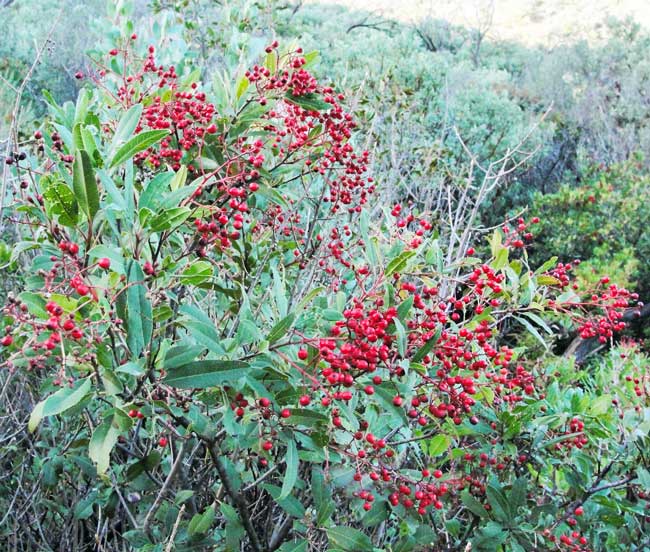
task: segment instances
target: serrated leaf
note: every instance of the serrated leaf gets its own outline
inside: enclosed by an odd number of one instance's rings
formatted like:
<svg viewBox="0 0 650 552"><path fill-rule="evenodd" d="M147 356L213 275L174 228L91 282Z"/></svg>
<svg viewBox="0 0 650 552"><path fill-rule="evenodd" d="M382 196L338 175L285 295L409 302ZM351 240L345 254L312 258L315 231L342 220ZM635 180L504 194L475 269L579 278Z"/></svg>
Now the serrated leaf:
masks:
<svg viewBox="0 0 650 552"><path fill-rule="evenodd" d="M138 134L129 140L117 151L108 168L113 168L124 163L133 157L138 153L145 150L153 145L169 134L169 131L165 130L153 130L149 131L145 131Z"/></svg>
<svg viewBox="0 0 650 552"><path fill-rule="evenodd" d="M271 344L275 343L285 335L292 325L295 319L295 314L291 313L278 322L271 330L266 338L270 345Z"/></svg>
<svg viewBox="0 0 650 552"><path fill-rule="evenodd" d="M218 386L228 383L232 384L249 373L251 369L250 365L244 361L221 360L204 360L189 363L170 369L163 381L167 384L177 388L192 389L196 388L200 389Z"/></svg>
<svg viewBox="0 0 650 552"><path fill-rule="evenodd" d="M289 92L285 95L285 99L289 102L310 111L323 111L331 109L331 105L319 98L319 96L315 94L305 94L297 96Z"/></svg>
<svg viewBox="0 0 650 552"><path fill-rule="evenodd" d="M327 534L331 545L333 545L345 551L354 552L372 552L373 546L369 537L360 531L350 527L340 526L327 529Z"/></svg>
<svg viewBox="0 0 650 552"><path fill-rule="evenodd" d="M54 182L48 183L43 195L48 212L58 216L59 223L65 226L73 227L77 224L79 211L77 201L74 193L67 185L62 182Z"/></svg>
<svg viewBox="0 0 650 552"><path fill-rule="evenodd" d="M398 273L404 270L407 266L408 262L416 253L412 250L408 250L401 253L395 258L390 261L387 266L384 273L386 277L393 275L394 273Z"/></svg>
<svg viewBox="0 0 650 552"><path fill-rule="evenodd" d="M447 451L451 443L451 439L446 435L442 434L438 434L429 441L428 451L429 455L434 457L442 454Z"/></svg>
<svg viewBox="0 0 650 552"><path fill-rule="evenodd" d="M188 525L188 535L194 535L206 533L211 527L216 515L214 505L210 505L202 514L195 514Z"/></svg>
<svg viewBox="0 0 650 552"><path fill-rule="evenodd" d="M147 288L143 283L145 276L138 262L132 261L129 270L128 279L129 285L126 292L127 308L127 343L132 353L135 357L139 356L151 339L153 330L153 316L151 303L146 295Z"/></svg>
<svg viewBox="0 0 650 552"><path fill-rule="evenodd" d="M487 511L482 504L465 490L461 494L461 500L464 506L470 511L474 514L482 518L486 518L489 517Z"/></svg>
<svg viewBox="0 0 650 552"><path fill-rule="evenodd" d="M213 274L213 267L208 261L196 261L187 266L180 276L180 280L183 284L198 285L212 278Z"/></svg>
<svg viewBox="0 0 650 552"><path fill-rule="evenodd" d="M90 223L99 209L99 192L94 172L90 158L85 150L76 150L73 166L73 186L74 194L80 207L87 216Z"/></svg>

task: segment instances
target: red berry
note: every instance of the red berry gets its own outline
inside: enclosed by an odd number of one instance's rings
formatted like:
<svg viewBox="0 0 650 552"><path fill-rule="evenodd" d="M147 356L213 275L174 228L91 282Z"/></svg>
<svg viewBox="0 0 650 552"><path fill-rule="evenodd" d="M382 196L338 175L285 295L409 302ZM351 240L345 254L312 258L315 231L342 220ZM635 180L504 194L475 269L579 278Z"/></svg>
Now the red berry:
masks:
<svg viewBox="0 0 650 552"><path fill-rule="evenodd" d="M163 437L161 437L158 442L158 445L161 447L166 447L168 443L168 442L167 438Z"/></svg>
<svg viewBox="0 0 650 552"><path fill-rule="evenodd" d="M396 406L401 406L403 402L403 399L399 396L395 396L393 399L393 404Z"/></svg>
<svg viewBox="0 0 650 552"><path fill-rule="evenodd" d="M305 360L308 358L308 351L305 349L300 349L298 352L298 357L299 359L304 361Z"/></svg>
<svg viewBox="0 0 650 552"><path fill-rule="evenodd" d="M12 336L8 335L5 335L0 342L1 345L6 347L11 345L13 343L13 339Z"/></svg>
<svg viewBox="0 0 650 552"><path fill-rule="evenodd" d="M289 418L291 415L291 411L287 408L286 408L282 410L280 414L282 418Z"/></svg>
<svg viewBox="0 0 650 552"><path fill-rule="evenodd" d="M311 400L309 396L305 395L302 395L299 400L299 404L302 406L306 406L310 404Z"/></svg>
<svg viewBox="0 0 650 552"><path fill-rule="evenodd" d="M260 406L264 407L265 408L269 406L270 405L270 401L268 398L264 397L263 399L262 397L259 401Z"/></svg>
<svg viewBox="0 0 650 552"><path fill-rule="evenodd" d="M113 49L109 51L109 54L112 56L116 56L118 54L118 50L117 49Z"/></svg>
<svg viewBox="0 0 650 552"><path fill-rule="evenodd" d="M584 513L584 509L581 507L577 507L574 512L576 516L582 516Z"/></svg>
<svg viewBox="0 0 650 552"><path fill-rule="evenodd" d="M128 412L128 416L132 418L133 418L137 417L138 413L138 411L134 409L132 409Z"/></svg>
<svg viewBox="0 0 650 552"><path fill-rule="evenodd" d="M272 449L273 445L271 441L265 441L262 446L263 450L268 451L269 451Z"/></svg>
<svg viewBox="0 0 650 552"><path fill-rule="evenodd" d="M111 262L110 264L110 259L106 258L101 258L98 262L98 266L103 269L107 270L110 268Z"/></svg>
<svg viewBox="0 0 650 552"><path fill-rule="evenodd" d="M217 132L217 127L215 123L211 124L206 128L206 132L210 134L213 134Z"/></svg>

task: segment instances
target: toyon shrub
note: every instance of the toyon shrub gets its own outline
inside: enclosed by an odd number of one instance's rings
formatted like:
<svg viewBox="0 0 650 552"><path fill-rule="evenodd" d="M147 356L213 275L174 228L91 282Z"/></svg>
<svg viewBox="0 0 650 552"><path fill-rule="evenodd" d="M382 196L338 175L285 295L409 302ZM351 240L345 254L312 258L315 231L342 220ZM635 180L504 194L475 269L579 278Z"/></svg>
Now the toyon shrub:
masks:
<svg viewBox="0 0 650 552"><path fill-rule="evenodd" d="M371 219L363 205L371 201L376 184L367 169L369 156L354 145L355 120L336 87L321 85L308 68L315 55L270 44L262 61L238 77L216 79L213 87L202 86L197 72L159 64L154 46L141 51L135 34L97 60L75 105L50 105L51 117L21 151L6 160L20 182L12 220L25 239L15 245L13 259L23 267L25 290L9 298L3 310L2 367L37 395L27 426L40 456L45 501L62 492L78 529L77 548L160 550L344 551L385 550L624 550L648 537L648 380L632 344L614 350L594 375L546 352L551 331L547 319L571 325L580 335L610 343L635 295L603 278L588 292L572 289L572 263L529 267L527 250L540 219L518 220L493 232L480 258L472 247L459 265L445 266L435 224L406 205L387 206L384 217ZM43 516L55 527L42 545L57 546L68 538L55 504Z"/></svg>

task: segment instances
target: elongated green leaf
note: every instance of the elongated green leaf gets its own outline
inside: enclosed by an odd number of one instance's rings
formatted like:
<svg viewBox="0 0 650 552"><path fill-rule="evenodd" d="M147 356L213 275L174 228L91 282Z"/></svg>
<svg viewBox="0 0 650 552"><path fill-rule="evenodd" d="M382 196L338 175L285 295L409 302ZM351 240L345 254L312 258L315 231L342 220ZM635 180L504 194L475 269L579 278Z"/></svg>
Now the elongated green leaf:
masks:
<svg viewBox="0 0 650 552"><path fill-rule="evenodd" d="M59 223L64 226L73 227L78 223L78 203L72 190L64 183L60 181L55 181L48 184L43 194L44 199L47 212L58 216Z"/></svg>
<svg viewBox="0 0 650 552"><path fill-rule="evenodd" d="M216 513L213 505L211 505L201 514L194 515L188 526L188 534L193 535L205 533L210 529L215 518Z"/></svg>
<svg viewBox="0 0 650 552"><path fill-rule="evenodd" d="M287 445L285 460L286 465L285 474L280 495L277 500L282 500L291 494L297 480L299 462L297 446L294 440L290 440Z"/></svg>
<svg viewBox="0 0 650 552"><path fill-rule="evenodd" d="M145 150L159 141L164 137L170 133L166 130L153 130L149 131L145 131L133 137L120 148L115 155L110 163L109 168L113 168L127 161L133 157L138 153Z"/></svg>
<svg viewBox="0 0 650 552"><path fill-rule="evenodd" d="M415 354L412 358L411 361L416 363L421 361L433 348L438 341L441 335L442 329L441 325L436 331L434 335L429 339L426 342Z"/></svg>
<svg viewBox="0 0 650 552"><path fill-rule="evenodd" d="M302 539L298 541L285 542L279 549L278 548L279 552L307 552L308 548L308 540Z"/></svg>
<svg viewBox="0 0 650 552"><path fill-rule="evenodd" d="M210 279L213 274L213 267L208 261L197 261L187 266L180 276L180 279L183 284L198 285Z"/></svg>
<svg viewBox="0 0 650 552"><path fill-rule="evenodd" d="M110 455L117 441L120 432L118 428L113 425L111 420L106 420L94 429L89 445L89 456L95 462L98 474L104 474L109 467L110 459Z"/></svg>
<svg viewBox="0 0 650 552"><path fill-rule="evenodd" d="M85 150L77 150L75 153L75 160L73 166L73 187L74 193L81 208L87 215L90 223L99 209L99 193L95 176L90 158Z"/></svg>
<svg viewBox="0 0 650 552"><path fill-rule="evenodd" d="M267 337L267 341L271 344L274 343L283 337L287 332L293 323L295 319L295 314L291 313L281 320L272 328Z"/></svg>
<svg viewBox="0 0 650 552"><path fill-rule="evenodd" d="M90 378L85 378L77 383L73 388L65 387L38 403L35 407L30 417L28 424L28 430L32 433L36 428L44 416L50 416L59 414L75 406L90 392L91 386L91 382Z"/></svg>
<svg viewBox="0 0 650 552"><path fill-rule="evenodd" d="M390 261L387 266L385 270L385 275L386 277L390 276L395 273L401 272L407 265L409 259L413 257L416 253L410 250L401 253L395 258Z"/></svg>
<svg viewBox="0 0 650 552"><path fill-rule="evenodd" d="M487 511L482 504L465 490L461 494L461 500L464 505L474 514L482 518L486 518L489 517Z"/></svg>
<svg viewBox="0 0 650 552"><path fill-rule="evenodd" d="M170 369L164 379L165 383L174 387L189 389L197 388L202 389L222 385L226 383L232 384L249 372L251 368L246 362L241 361L219 360L204 360L189 363Z"/></svg>
<svg viewBox="0 0 650 552"><path fill-rule="evenodd" d="M296 96L288 92L285 98L288 101L310 111L322 111L330 109L331 105L325 102L316 95L314 94L307 94Z"/></svg>
<svg viewBox="0 0 650 552"><path fill-rule="evenodd" d="M143 108L142 104L139 103L132 106L121 118L115 133L110 147L110 151L113 152L122 144L131 137L137 126L140 119Z"/></svg>
<svg viewBox="0 0 650 552"><path fill-rule="evenodd" d="M374 549L368 536L362 532L350 527L340 526L328 529L327 534L330 541L330 545L337 547L345 551L354 552L362 552L366 551L370 552Z"/></svg>
<svg viewBox="0 0 650 552"><path fill-rule="evenodd" d="M139 356L151 339L153 328L153 322L152 307L150 302L146 295L147 289L144 283L145 276L140 265L134 261L130 263L128 278L129 286L126 293L127 305L127 343L131 351L134 356Z"/></svg>
<svg viewBox="0 0 650 552"><path fill-rule="evenodd" d="M429 441L429 445L428 450L429 455L433 457L438 456L442 454L447 450L451 443L450 438L446 435L442 434L438 434Z"/></svg>

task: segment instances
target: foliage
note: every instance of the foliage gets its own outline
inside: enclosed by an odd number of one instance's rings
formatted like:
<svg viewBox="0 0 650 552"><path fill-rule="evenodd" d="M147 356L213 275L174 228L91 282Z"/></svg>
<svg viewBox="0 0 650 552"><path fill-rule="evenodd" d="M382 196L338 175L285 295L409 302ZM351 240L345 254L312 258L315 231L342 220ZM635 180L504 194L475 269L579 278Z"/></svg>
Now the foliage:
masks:
<svg viewBox="0 0 650 552"><path fill-rule="evenodd" d="M646 514L648 406L645 356L630 350L589 371L523 347L518 335L527 331L546 349L551 333L545 319L560 317L586 336L611 341L634 294L601 278L592 288L573 292L567 264L529 264L527 250L540 221L523 219L491 233L483 260L470 248L450 264L428 213L399 204L371 216L369 206L377 190L368 155L355 141L356 122L338 85L322 85L310 71L317 54L269 43L262 58L248 70L234 68L203 82L190 50L147 46L128 23L107 52L95 52L94 68L75 104L49 101L49 120L7 163L20 186L11 218L24 235L11 254L26 285L4 308L3 393L11 390L12 424L27 424L29 432L16 431L5 450L2 497L11 497L0 531L19 548L133 549L361 550L498 549L625 550L647 538Z"/></svg>
<svg viewBox="0 0 650 552"><path fill-rule="evenodd" d="M564 263L577 259L581 259L579 274L588 283L592 283L605 275L616 276L618 282L627 282L645 298L650 291L650 269L645 261L650 253L650 237L646 230L650 221L647 205L650 198L650 183L640 157L605 168L596 166L591 169L579 186L564 185L556 193L536 196L530 208L541 217L541 227L534 257L540 260L547 251L554 251Z"/></svg>

